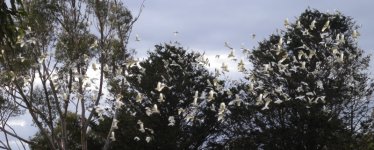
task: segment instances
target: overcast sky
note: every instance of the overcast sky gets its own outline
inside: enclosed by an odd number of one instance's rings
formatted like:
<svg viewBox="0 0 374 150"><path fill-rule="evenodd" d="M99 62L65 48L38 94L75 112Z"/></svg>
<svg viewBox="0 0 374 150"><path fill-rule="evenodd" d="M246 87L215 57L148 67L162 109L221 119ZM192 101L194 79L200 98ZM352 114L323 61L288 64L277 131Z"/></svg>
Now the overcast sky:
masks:
<svg viewBox="0 0 374 150"><path fill-rule="evenodd" d="M360 30L361 36L359 40L359 45L369 53L373 53L374 42L370 42L374 39L374 30L373 26L374 18L374 8L374 1L368 0L352 1L354 0L230 0L161 0L146 0L145 7L138 21L135 25L129 47L137 50L139 57L144 57L147 50L152 49L155 44L172 41L176 41L180 42L182 46L203 52L204 50L208 55L227 54L228 50L224 46L224 41L228 42L237 49L243 44L250 48L257 45L257 41L263 40L278 29L284 29L284 21L287 17L291 22L309 7L313 9L317 9L322 12L331 12L338 10L347 16L351 16L357 23L363 27ZM142 0L131 0L126 3L135 15L138 11ZM134 42L137 33L142 41ZM255 40L251 40L252 33L257 35ZM176 31L180 33L175 37L172 33Z"/></svg>
<svg viewBox="0 0 374 150"><path fill-rule="evenodd" d="M308 7L317 9L323 12L338 10L345 15L350 16L359 24L363 26L360 30L359 45L369 53L373 53L374 43L374 25L373 27L374 18L372 14L374 14L374 1L370 0L362 0L358 1L350 0L229 0L146 0L145 7L138 21L134 26L129 48L137 49L138 57L144 57L147 50L153 49L154 44L172 41L179 41L183 47L200 51L205 51L207 55L225 54L229 52L224 46L225 41L229 42L234 48L239 49L242 44L250 48L257 45L257 41L262 40L267 37L278 29L283 29L284 20L288 17L291 22L304 11ZM30 126L30 121L24 121L20 120L13 123L17 129L22 129L22 133L25 137L30 136L35 132L34 128ZM141 2L141 0L129 0L124 2L133 12L135 16L138 13ZM135 42L135 35L138 34L141 40L140 42ZM251 34L256 34L256 40L251 40ZM172 34L176 31L180 32L176 37ZM373 61L370 65L374 65Z"/></svg>

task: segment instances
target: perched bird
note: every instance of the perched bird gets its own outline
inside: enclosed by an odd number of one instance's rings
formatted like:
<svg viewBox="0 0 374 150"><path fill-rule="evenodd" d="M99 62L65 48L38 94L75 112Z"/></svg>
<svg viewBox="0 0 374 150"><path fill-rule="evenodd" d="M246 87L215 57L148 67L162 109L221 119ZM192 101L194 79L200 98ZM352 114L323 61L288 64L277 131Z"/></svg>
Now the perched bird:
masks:
<svg viewBox="0 0 374 150"><path fill-rule="evenodd" d="M285 29L286 28L290 27L289 26L289 21L287 17L284 22Z"/></svg>
<svg viewBox="0 0 374 150"><path fill-rule="evenodd" d="M359 34L357 30L353 30L352 34L352 38L357 39L360 34Z"/></svg>
<svg viewBox="0 0 374 150"><path fill-rule="evenodd" d="M112 130L110 138L111 141L116 141L115 134Z"/></svg>
<svg viewBox="0 0 374 150"><path fill-rule="evenodd" d="M323 82L321 80L317 80L319 81L316 81L317 88L320 89L324 89L323 86Z"/></svg>
<svg viewBox="0 0 374 150"><path fill-rule="evenodd" d="M179 108L178 111L178 115L182 114L184 111L184 109L183 108Z"/></svg>
<svg viewBox="0 0 374 150"><path fill-rule="evenodd" d="M212 100L214 100L214 94L215 94L214 90L210 90L208 94L208 96L207 101L210 102Z"/></svg>
<svg viewBox="0 0 374 150"><path fill-rule="evenodd" d="M218 110L218 121L223 121L224 114L226 110L226 106L224 102L220 103L220 106Z"/></svg>
<svg viewBox="0 0 374 150"><path fill-rule="evenodd" d="M112 124L112 128L114 129L118 129L118 123L119 121L118 120L114 118Z"/></svg>
<svg viewBox="0 0 374 150"><path fill-rule="evenodd" d="M137 103L141 103L143 99L143 98L142 94L138 92L136 97L136 101Z"/></svg>
<svg viewBox="0 0 374 150"><path fill-rule="evenodd" d="M139 131L143 133L145 132L144 125L144 123L140 120L138 120L137 123L139 126Z"/></svg>
<svg viewBox="0 0 374 150"><path fill-rule="evenodd" d="M329 23L330 25L330 20L327 20L323 27L321 31L323 32L328 28L330 27Z"/></svg>
<svg viewBox="0 0 374 150"><path fill-rule="evenodd" d="M150 116L152 113L151 109L149 107L145 107L145 112L147 116Z"/></svg>
<svg viewBox="0 0 374 150"><path fill-rule="evenodd" d="M263 104L263 94L259 94L259 95L256 99L256 105L260 105Z"/></svg>
<svg viewBox="0 0 374 150"><path fill-rule="evenodd" d="M148 135L145 139L145 140L148 144L151 140L151 137L149 136Z"/></svg>
<svg viewBox="0 0 374 150"><path fill-rule="evenodd" d="M270 99L266 98L265 100L265 104L263 108L260 110L265 110L269 109L269 105L271 101Z"/></svg>
<svg viewBox="0 0 374 150"><path fill-rule="evenodd" d="M309 28L310 26L310 30L314 30L316 27L315 28L316 20L313 20L310 25Z"/></svg>
<svg viewBox="0 0 374 150"><path fill-rule="evenodd" d="M344 61L344 52L342 50L339 54L338 62L343 63Z"/></svg>
<svg viewBox="0 0 374 150"><path fill-rule="evenodd" d="M299 29L303 28L301 26L301 22L298 20L296 24L296 28Z"/></svg>
<svg viewBox="0 0 374 150"><path fill-rule="evenodd" d="M279 104L283 102L281 99L277 98L276 99L278 100L274 101L275 104Z"/></svg>
<svg viewBox="0 0 374 150"><path fill-rule="evenodd" d="M169 122L168 126L174 126L175 125L175 121L174 116L169 116L168 120Z"/></svg>
<svg viewBox="0 0 374 150"><path fill-rule="evenodd" d="M161 92L159 95L158 102L160 103L165 102L165 97Z"/></svg>
<svg viewBox="0 0 374 150"><path fill-rule="evenodd" d="M195 91L195 94L193 98L194 98L193 103L192 101L192 106L198 106L197 99L198 101L198 91Z"/></svg>
<svg viewBox="0 0 374 150"><path fill-rule="evenodd" d="M124 104L120 99L117 99L115 102L115 107L116 109L120 109Z"/></svg>

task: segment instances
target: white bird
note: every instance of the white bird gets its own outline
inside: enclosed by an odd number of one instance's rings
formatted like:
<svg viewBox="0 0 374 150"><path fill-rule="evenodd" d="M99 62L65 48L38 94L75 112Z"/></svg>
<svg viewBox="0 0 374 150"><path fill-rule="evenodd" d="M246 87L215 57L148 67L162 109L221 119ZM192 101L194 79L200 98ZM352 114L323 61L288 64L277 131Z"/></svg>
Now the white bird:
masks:
<svg viewBox="0 0 374 150"><path fill-rule="evenodd" d="M160 103L165 102L165 97L161 92L159 95L158 102Z"/></svg>
<svg viewBox="0 0 374 150"><path fill-rule="evenodd" d="M235 99L231 101L230 101L228 105L232 105L236 104L236 106L240 107L242 102L243 102L242 98L241 100L238 94L235 94Z"/></svg>
<svg viewBox="0 0 374 150"><path fill-rule="evenodd" d="M165 89L166 85L164 83L158 82L156 87L155 90L159 92L161 92L164 87Z"/></svg>
<svg viewBox="0 0 374 150"><path fill-rule="evenodd" d="M301 29L302 27L301 28L301 23L298 19L296 27L297 29Z"/></svg>
<svg viewBox="0 0 374 150"><path fill-rule="evenodd" d="M216 110L215 105L213 103L210 107L210 110L215 112Z"/></svg>
<svg viewBox="0 0 374 150"><path fill-rule="evenodd" d="M224 102L220 103L220 106L218 110L218 121L223 121L224 114L226 109L226 106Z"/></svg>
<svg viewBox="0 0 374 150"><path fill-rule="evenodd" d="M154 104L152 110L151 109L152 114L155 113L160 113L159 109L158 108L157 104Z"/></svg>
<svg viewBox="0 0 374 150"><path fill-rule="evenodd" d="M147 116L150 116L152 113L151 109L149 107L145 107L145 112Z"/></svg>
<svg viewBox="0 0 374 150"><path fill-rule="evenodd" d="M272 69L270 65L271 64L264 64L263 67L264 67L263 70L265 72L271 71Z"/></svg>
<svg viewBox="0 0 374 150"><path fill-rule="evenodd" d="M244 72L245 70L244 63L242 59L241 59L239 63L238 64L238 71L240 72Z"/></svg>
<svg viewBox="0 0 374 150"><path fill-rule="evenodd" d="M343 63L344 61L344 52L342 51L339 53L339 57L338 62Z"/></svg>
<svg viewBox="0 0 374 150"><path fill-rule="evenodd" d="M145 139L145 140L148 144L151 140L151 137L147 136Z"/></svg>
<svg viewBox="0 0 374 150"><path fill-rule="evenodd" d="M283 39L284 38L280 37L278 42L278 46L281 46L283 43Z"/></svg>
<svg viewBox="0 0 374 150"><path fill-rule="evenodd" d="M193 103L192 101L192 106L196 106L199 104L197 103L198 97L198 91L195 91L195 94L193 98L194 98Z"/></svg>
<svg viewBox="0 0 374 150"><path fill-rule="evenodd" d="M207 101L210 102L212 100L214 100L214 94L215 94L214 90L210 90L208 94L208 96Z"/></svg>
<svg viewBox="0 0 374 150"><path fill-rule="evenodd" d="M322 103L325 103L325 96L320 96L316 98L315 101L316 102L318 102L319 99Z"/></svg>
<svg viewBox="0 0 374 150"><path fill-rule="evenodd" d="M310 26L310 30L314 30L315 28L315 26L316 20L313 20L310 25L309 28Z"/></svg>
<svg viewBox="0 0 374 150"><path fill-rule="evenodd" d="M263 94L259 94L259 95L256 99L256 105L260 105L263 104Z"/></svg>
<svg viewBox="0 0 374 150"><path fill-rule="evenodd" d="M329 23L330 25L330 20L327 20L323 27L321 31L323 32L328 28L330 27Z"/></svg>
<svg viewBox="0 0 374 150"><path fill-rule="evenodd" d="M281 99L277 98L276 99L278 100L274 101L275 104L279 104L283 102Z"/></svg>
<svg viewBox="0 0 374 150"><path fill-rule="evenodd" d="M143 99L143 98L142 94L138 92L136 97L136 101L137 103L141 103Z"/></svg>
<svg viewBox="0 0 374 150"><path fill-rule="evenodd" d="M111 133L110 140L115 141L116 141L115 134L113 131Z"/></svg>
<svg viewBox="0 0 374 150"><path fill-rule="evenodd" d="M310 59L314 56L316 56L316 50L312 49L314 50L309 50L309 53L308 58Z"/></svg>
<svg viewBox="0 0 374 150"><path fill-rule="evenodd" d="M344 44L345 42L345 35L344 34L340 34L340 41L339 42Z"/></svg>
<svg viewBox="0 0 374 150"><path fill-rule="evenodd" d="M302 60L300 69L307 70L306 66L306 62L304 60L303 62Z"/></svg>
<svg viewBox="0 0 374 150"><path fill-rule="evenodd" d="M265 104L263 108L260 110L265 110L269 109L269 105L271 101L270 99L266 98L265 100Z"/></svg>
<svg viewBox="0 0 374 150"><path fill-rule="evenodd" d="M298 58L299 60L304 56L306 55L304 51L302 50L301 49L298 53Z"/></svg>
<svg viewBox="0 0 374 150"><path fill-rule="evenodd" d="M143 133L145 132L144 125L144 123L140 120L138 120L137 123L139 126L139 131Z"/></svg>
<svg viewBox="0 0 374 150"><path fill-rule="evenodd" d="M353 30L352 35L353 38L356 39L357 39L360 34L359 34L357 30Z"/></svg>
<svg viewBox="0 0 374 150"><path fill-rule="evenodd" d="M287 17L284 22L284 25L287 29L289 26L289 21Z"/></svg>
<svg viewBox="0 0 374 150"><path fill-rule="evenodd" d="M169 116L168 120L169 122L168 126L174 126L175 125L175 121L174 116Z"/></svg>
<svg viewBox="0 0 374 150"><path fill-rule="evenodd" d="M320 89L324 89L323 86L323 84L321 80L317 80L319 81L316 81L317 88Z"/></svg>
<svg viewBox="0 0 374 150"><path fill-rule="evenodd" d="M114 129L118 129L118 123L119 121L118 120L114 118L113 120L112 127Z"/></svg>
<svg viewBox="0 0 374 150"><path fill-rule="evenodd" d="M248 90L249 92L253 92L254 90L254 85L251 81L248 85Z"/></svg>
<svg viewBox="0 0 374 150"><path fill-rule="evenodd" d="M183 108L179 108L178 111L178 115L182 114L184 111L184 109Z"/></svg>
<svg viewBox="0 0 374 150"><path fill-rule="evenodd" d="M115 102L115 107L116 109L120 109L124 104L120 99L117 99Z"/></svg>
<svg viewBox="0 0 374 150"><path fill-rule="evenodd" d="M223 71L229 72L228 67L228 65L223 62L221 67Z"/></svg>
<svg viewBox="0 0 374 150"><path fill-rule="evenodd" d="M139 42L140 40L140 38L138 34L136 34L135 41Z"/></svg>
<svg viewBox="0 0 374 150"><path fill-rule="evenodd" d="M230 53L228 54L228 58L234 59L235 57L234 53L234 49L231 49Z"/></svg>
<svg viewBox="0 0 374 150"><path fill-rule="evenodd" d="M136 141L140 141L140 138L136 136L137 137L134 137L135 142Z"/></svg>

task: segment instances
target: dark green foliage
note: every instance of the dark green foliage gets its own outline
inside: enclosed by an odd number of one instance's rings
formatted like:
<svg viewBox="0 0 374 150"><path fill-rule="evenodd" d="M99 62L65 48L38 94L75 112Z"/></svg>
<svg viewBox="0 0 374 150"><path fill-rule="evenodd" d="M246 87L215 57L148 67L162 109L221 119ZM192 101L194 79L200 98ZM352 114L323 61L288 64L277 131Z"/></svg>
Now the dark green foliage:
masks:
<svg viewBox="0 0 374 150"><path fill-rule="evenodd" d="M128 80L131 86L131 92L127 91L123 91L125 107L118 115L119 125L119 129L115 130L117 141L112 142L111 149L194 149L200 147L207 140L208 136L215 132L218 127L216 112L211 111L207 106L220 102L217 99L209 103L198 109L199 115L192 121L186 122L183 116L178 114L178 109L182 108L187 111L191 105L195 91L204 91L207 93L212 87L207 87L207 80L213 83L214 78L198 61L202 54L192 52L188 52L177 44L166 44L164 45L156 45L155 51L149 53L149 58L139 63L141 67L131 67L129 72L131 77ZM158 102L159 92L155 90L158 81L168 85L161 91L165 96L165 102ZM145 107L152 108L153 104L157 104L161 114L153 114L148 117L145 113ZM153 134L148 130L144 133L140 132L137 124L137 120L141 120L144 124L144 128L149 128L153 130ZM135 98L138 92L143 93L144 99L142 103L136 103ZM175 126L168 126L169 122L168 120L169 116L174 116L176 121ZM94 132L104 132L99 130L108 125L100 124L100 127L93 127ZM148 135L153 139L148 144L145 140ZM133 137L139 137L141 141L135 141ZM109 130L109 127L104 128Z"/></svg>

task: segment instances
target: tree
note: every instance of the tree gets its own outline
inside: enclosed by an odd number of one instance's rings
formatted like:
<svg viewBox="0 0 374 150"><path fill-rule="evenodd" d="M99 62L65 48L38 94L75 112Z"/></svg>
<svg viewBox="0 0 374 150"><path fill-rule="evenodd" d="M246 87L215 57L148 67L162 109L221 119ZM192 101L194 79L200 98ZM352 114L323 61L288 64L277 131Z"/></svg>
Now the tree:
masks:
<svg viewBox="0 0 374 150"><path fill-rule="evenodd" d="M164 44L162 45L156 45L154 51L149 52L149 57L143 61L130 67L128 80L131 90L124 91L125 106L118 114L117 118L118 122L118 128L115 136L116 140L112 145L111 149L194 149L201 148L206 141L219 129L220 123L217 119L217 106L224 100L224 96L220 92L223 82L214 77L203 65L201 61L204 58L202 54L194 52L189 52L177 44ZM109 123L100 122L100 126L92 128L94 132L107 132L103 129L108 129ZM208 101L210 91L214 92L212 99ZM154 109L156 105L158 110ZM196 91L198 96L196 98ZM194 103L194 96L196 100Z"/></svg>
<svg viewBox="0 0 374 150"><path fill-rule="evenodd" d="M0 60L0 89L6 93L5 99L16 104L30 115L41 136L45 139L49 149L67 149L69 141L68 120L68 113L72 112L79 117L80 147L87 150L87 137L89 124L94 120L94 116L112 112L102 112L103 106L99 104L109 101L116 112L121 107L113 103L116 93L111 93L104 95L106 83L110 83L113 78L125 78L125 70L121 71L126 63L131 52L126 49L129 35L133 25L139 16L133 17L129 10L121 3L116 0L99 1L95 0L28 0L23 2L26 15L22 17L22 21L18 25L26 30L21 34L16 34L17 41L12 45L3 45ZM93 75L88 72L91 68L98 75L94 78L88 78Z"/></svg>
<svg viewBox="0 0 374 150"><path fill-rule="evenodd" d="M250 110L248 114L255 127L248 131L247 136L228 143L238 146L236 142L241 141L248 144L254 143L262 149L352 149L358 146L356 137L360 135L365 123L369 116L371 100L367 97L372 94L374 87L366 71L370 60L369 56L365 56L362 49L358 47L357 39L359 35L358 28L352 18L345 16L338 12L334 13L322 13L316 10L307 9L293 24L285 20L286 31L282 30L268 39L260 42L258 47L254 49L249 58L254 67L247 77L249 85L247 89L249 97L248 101L256 111Z"/></svg>

